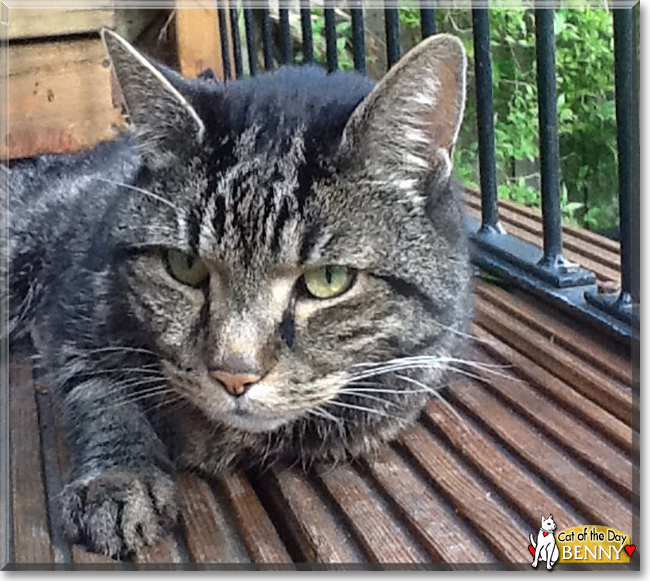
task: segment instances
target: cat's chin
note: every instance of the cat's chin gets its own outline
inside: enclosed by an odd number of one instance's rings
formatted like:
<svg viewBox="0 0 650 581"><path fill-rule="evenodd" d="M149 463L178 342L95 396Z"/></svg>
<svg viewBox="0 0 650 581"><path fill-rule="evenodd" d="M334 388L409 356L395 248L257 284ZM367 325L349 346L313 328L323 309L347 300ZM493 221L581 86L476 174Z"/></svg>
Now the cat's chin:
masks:
<svg viewBox="0 0 650 581"><path fill-rule="evenodd" d="M253 433L273 432L289 422L292 418L272 418L261 416L257 414L238 410L219 417L218 421L229 427L242 431Z"/></svg>

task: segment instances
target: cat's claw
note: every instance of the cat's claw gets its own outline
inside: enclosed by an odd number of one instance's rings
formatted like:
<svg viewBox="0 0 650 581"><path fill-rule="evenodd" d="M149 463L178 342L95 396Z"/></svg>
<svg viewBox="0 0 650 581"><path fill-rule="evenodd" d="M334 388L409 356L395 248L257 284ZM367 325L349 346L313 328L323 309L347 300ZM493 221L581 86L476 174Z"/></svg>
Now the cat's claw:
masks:
<svg viewBox="0 0 650 581"><path fill-rule="evenodd" d="M64 529L71 542L83 545L89 550L117 558L122 558L129 554L136 553L169 532L176 520L178 509L175 484L169 476L156 469L141 471L126 469L114 469L90 478L80 478L67 485L59 496Z"/></svg>

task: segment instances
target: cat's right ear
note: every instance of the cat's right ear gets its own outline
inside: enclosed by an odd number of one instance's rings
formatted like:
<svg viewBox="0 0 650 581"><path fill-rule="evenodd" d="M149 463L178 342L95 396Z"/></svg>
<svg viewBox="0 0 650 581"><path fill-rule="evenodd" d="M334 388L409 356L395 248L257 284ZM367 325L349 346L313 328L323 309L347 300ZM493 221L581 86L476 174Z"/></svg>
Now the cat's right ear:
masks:
<svg viewBox="0 0 650 581"><path fill-rule="evenodd" d="M179 89L184 83L183 77L171 71L165 71L165 75L159 70L124 39L111 30L104 28L101 33L113 70L123 95L130 119L136 131L138 148L145 163L153 169L167 165L172 157L178 157L203 141L205 130L204 123L195 110Z"/></svg>

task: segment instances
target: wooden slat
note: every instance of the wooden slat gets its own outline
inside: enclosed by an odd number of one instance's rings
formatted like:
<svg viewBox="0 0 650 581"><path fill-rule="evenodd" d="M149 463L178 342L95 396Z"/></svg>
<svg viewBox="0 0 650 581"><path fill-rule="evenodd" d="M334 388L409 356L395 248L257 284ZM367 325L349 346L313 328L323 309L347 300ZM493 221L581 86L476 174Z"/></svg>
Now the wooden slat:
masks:
<svg viewBox="0 0 650 581"><path fill-rule="evenodd" d="M224 477L220 479L223 491L229 501L238 524L245 544L254 563L291 563L292 561L271 520L244 474L238 472Z"/></svg>
<svg viewBox="0 0 650 581"><path fill-rule="evenodd" d="M496 561L495 556L485 547L483 542L457 516L447 501L436 494L431 489L406 461L388 446L382 453L381 457L367 463L368 471L383 490L399 512L405 523L429 554L432 561L437 562L462 563L490 563Z"/></svg>
<svg viewBox="0 0 650 581"><path fill-rule="evenodd" d="M238 531L231 526L225 514L225 509L216 499L208 483L204 480L189 474L184 474L179 477L179 482L181 489L181 517L183 528L192 560L198 563L246 563L251 561Z"/></svg>
<svg viewBox="0 0 650 581"><path fill-rule="evenodd" d="M527 547L518 540L526 537L528 531L522 529L495 499L496 494L476 479L449 450L439 444L420 424L402 435L399 440L414 458L450 499L459 515L470 522L501 561L512 562L527 562L529 555Z"/></svg>
<svg viewBox="0 0 650 581"><path fill-rule="evenodd" d="M138 564L151 566L156 565L155 569L168 570L176 570L179 564L184 562L178 541L173 535L163 539L151 546L147 547L133 557L133 562Z"/></svg>
<svg viewBox="0 0 650 581"><path fill-rule="evenodd" d="M103 27L113 27L115 23L115 14L113 10L97 8L53 8L51 4L47 9L42 9L13 7L9 8L9 23L7 30L9 40L50 37L92 32L97 31Z"/></svg>
<svg viewBox="0 0 650 581"><path fill-rule="evenodd" d="M39 428L34 389L31 376L31 369L27 363L12 361L9 368L10 396L10 434L13 541L14 562L19 563L54 563L54 558L50 543L45 493L39 437Z"/></svg>
<svg viewBox="0 0 650 581"><path fill-rule="evenodd" d="M306 478L296 470L291 469L279 470L274 469L264 473L256 485L258 492L262 486L269 501L274 503L274 516L278 527L282 527L283 532L291 537L304 562L317 563L355 563L366 562L366 558L348 529L338 521Z"/></svg>
<svg viewBox="0 0 650 581"><path fill-rule="evenodd" d="M177 50L181 73L190 77L196 77L206 69L210 68L220 80L224 81L224 74L216 0L198 0L190 4L183 2L183 7L176 8L176 20ZM231 70L234 70L234 62L231 55Z"/></svg>
<svg viewBox="0 0 650 581"><path fill-rule="evenodd" d="M423 552L416 547L401 526L391 516L384 506L382 501L351 466L341 466L331 469L325 469L321 475L321 480L333 499L340 507L371 561L382 563L409 563L426 562Z"/></svg>
<svg viewBox="0 0 650 581"><path fill-rule="evenodd" d="M111 72L104 64L105 54L101 39L57 41L26 45L9 46L8 51L8 124L7 145L8 149L4 149L4 141L0 142L0 155L12 158L29 157L40 153L76 151L115 136L113 126L123 124L120 110L112 105Z"/></svg>
<svg viewBox="0 0 650 581"><path fill-rule="evenodd" d="M481 420L495 436L534 468L532 469L570 500L575 507L589 517L591 524L601 524L614 527L624 531L631 530L630 505L596 482L595 477L576 465L565 452L552 445L549 441L491 395L479 383L471 382L463 386L458 386L449 392L449 397L456 403Z"/></svg>
<svg viewBox="0 0 650 581"><path fill-rule="evenodd" d="M510 407L529 420L539 430L549 435L557 442L571 451L572 455L600 475L619 490L627 499L632 497L632 465L630 460L603 439L594 431L586 427L565 411L547 398L536 392L522 380L511 376L509 370L502 370L497 377L484 370L472 370L475 374L482 377L489 390L499 395L509 403ZM472 354L472 360L493 365L493 360L474 350Z"/></svg>
<svg viewBox="0 0 650 581"><path fill-rule="evenodd" d="M515 317L527 326L543 334L552 342L573 353L593 366L628 386L632 386L632 363L629 351L625 356L616 352L612 344L599 341L585 333L581 333L538 309L532 308L530 304L498 287L478 281L475 287L475 293L489 303L510 316Z"/></svg>
<svg viewBox="0 0 650 581"><path fill-rule="evenodd" d="M633 430L626 424L592 401L576 391L564 382L545 370L532 360L500 341L493 335L476 324L473 328L473 334L481 341L479 347L497 362L514 365L517 369L517 375L525 379L537 389L542 391L561 406L620 446L630 455L633 441Z"/></svg>
<svg viewBox="0 0 650 581"><path fill-rule="evenodd" d="M557 524L561 523L560 529L576 526L584 522L575 513L560 507L551 491L542 489L535 478L528 474L525 467L515 462L481 431L476 426L466 415L459 417L439 401L433 401L427 407L425 414L446 437L455 450L469 463L480 471L502 497L530 523L536 523L540 516L540 512L551 506Z"/></svg>
<svg viewBox="0 0 650 581"><path fill-rule="evenodd" d="M583 395L609 411L624 422L630 422L632 411L632 398L631 391L626 389L621 384L586 365L580 358L557 347L543 336L516 320L495 310L489 303L477 298L476 303L476 320L505 342L534 360L546 369L571 385Z"/></svg>

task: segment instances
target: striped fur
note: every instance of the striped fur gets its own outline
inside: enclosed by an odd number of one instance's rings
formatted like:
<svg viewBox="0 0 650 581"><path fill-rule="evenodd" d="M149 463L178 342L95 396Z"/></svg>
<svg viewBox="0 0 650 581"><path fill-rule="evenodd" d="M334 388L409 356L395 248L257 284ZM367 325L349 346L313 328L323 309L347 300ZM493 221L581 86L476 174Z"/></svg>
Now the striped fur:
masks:
<svg viewBox="0 0 650 581"><path fill-rule="evenodd" d="M404 59L378 87L356 73L327 75L316 68L292 68L227 85L186 79L143 58L112 32L103 35L136 132L75 156L50 156L10 168L10 317L15 337L28 330L39 352L42 370L56 390L71 454L70 481L60 501L68 536L92 549L116 556L136 550L158 538L174 521L177 508L172 474L181 467L213 474L238 466L263 466L281 460L293 462L334 461L372 452L410 423L444 380L445 363L457 353L470 316L470 272L461 205L450 178L450 161L464 102L465 58L459 41L447 36L434 37ZM305 270L328 264L348 266L358 272L352 288L335 299L317 301L297 293ZM234 355L260 368L264 378L238 400L219 387L207 372L208 365ZM181 284L168 274L161 253L171 248L198 254L209 268L209 285L200 289Z"/></svg>

